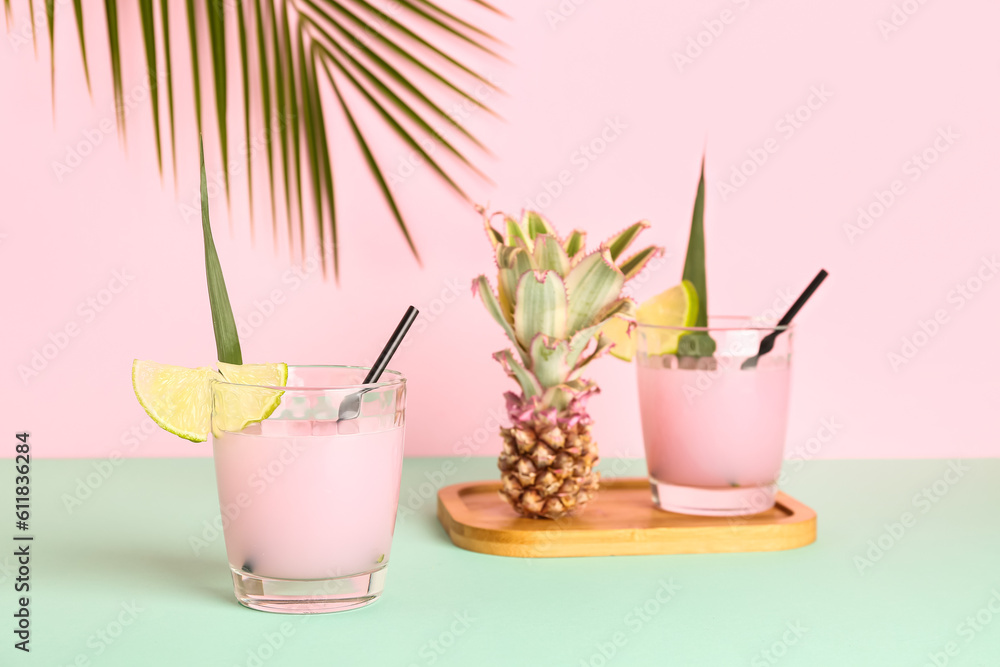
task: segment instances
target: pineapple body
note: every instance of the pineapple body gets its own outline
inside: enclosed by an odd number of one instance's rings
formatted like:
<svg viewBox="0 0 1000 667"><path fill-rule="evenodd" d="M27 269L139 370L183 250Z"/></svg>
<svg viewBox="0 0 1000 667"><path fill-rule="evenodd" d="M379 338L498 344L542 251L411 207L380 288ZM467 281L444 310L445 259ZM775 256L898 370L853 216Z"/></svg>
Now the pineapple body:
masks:
<svg viewBox="0 0 1000 667"><path fill-rule="evenodd" d="M525 400L522 396L508 393L507 398L511 426L500 430L503 443L498 463L502 479L500 494L519 514L531 518L559 518L584 507L596 494L599 483L599 472L593 469L599 458L597 445L591 434L591 420L580 397L575 397L566 409L543 408L537 401ZM587 393L596 393L596 387L591 386Z"/></svg>

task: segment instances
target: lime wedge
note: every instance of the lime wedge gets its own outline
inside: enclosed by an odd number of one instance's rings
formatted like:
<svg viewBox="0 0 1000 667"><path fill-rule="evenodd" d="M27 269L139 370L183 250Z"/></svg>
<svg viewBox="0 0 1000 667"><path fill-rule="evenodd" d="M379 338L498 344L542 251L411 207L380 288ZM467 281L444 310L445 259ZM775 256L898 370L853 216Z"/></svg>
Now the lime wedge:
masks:
<svg viewBox="0 0 1000 667"><path fill-rule="evenodd" d="M271 388L285 386L288 374L287 365L283 363L269 364L255 364L233 365L218 361L220 372L228 382L247 386L235 386L231 384L221 384L216 386L214 399L217 403L215 412L216 420L212 425L218 435L221 431L238 432L244 429L248 425L262 421L271 415L281 402L283 391Z"/></svg>
<svg viewBox="0 0 1000 667"><path fill-rule="evenodd" d="M696 289L690 281L685 280L679 285L675 286L644 302L638 309L637 320L640 324L677 327L693 327L698 317L699 301ZM650 355L676 354L681 331L648 329L644 334L647 338L647 350Z"/></svg>
<svg viewBox="0 0 1000 667"><path fill-rule="evenodd" d="M212 425L213 382L226 380L231 382L272 386L283 386L287 379L287 367L284 363L237 366L219 363L225 373L206 367L194 369L135 359L132 370L133 389L140 404L155 423L165 430L193 442L205 441ZM240 387L224 384L218 385L220 405L216 406L217 427L222 430L240 430L247 425L267 419L280 402L282 391L259 386Z"/></svg>
<svg viewBox="0 0 1000 667"><path fill-rule="evenodd" d="M610 339L614 344L609 350L611 354L617 358L627 362L631 361L634 355L635 349L635 334L634 329L630 334L628 329L629 325L628 321L618 317L614 317L603 324L600 332L606 337Z"/></svg>
<svg viewBox="0 0 1000 667"><path fill-rule="evenodd" d="M687 327L694 326L698 313L698 296L693 284L686 280L681 283L649 299L639 306L636 319L638 323L665 326ZM601 333L615 344L610 350L612 355L625 361L631 361L636 351L636 330L629 332L628 321L620 318L613 318L602 326ZM647 350L650 355L675 354L677 350L680 333L663 330L647 330L645 334L648 342Z"/></svg>

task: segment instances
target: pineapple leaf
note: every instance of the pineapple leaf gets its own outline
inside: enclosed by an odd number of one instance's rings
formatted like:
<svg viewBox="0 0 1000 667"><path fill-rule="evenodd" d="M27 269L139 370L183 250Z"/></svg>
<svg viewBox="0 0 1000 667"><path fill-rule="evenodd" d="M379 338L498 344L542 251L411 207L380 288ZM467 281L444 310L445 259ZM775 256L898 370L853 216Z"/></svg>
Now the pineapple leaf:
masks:
<svg viewBox="0 0 1000 667"><path fill-rule="evenodd" d="M601 311L595 318L598 323L602 324L613 317L619 317L628 320L635 320L637 312L637 306L634 300L628 297L624 297L613 302Z"/></svg>
<svg viewBox="0 0 1000 667"><path fill-rule="evenodd" d="M570 260L564 249L559 243L555 236L544 233L535 237L535 246L533 256L534 264L537 269L543 271L554 271L560 275L566 275L570 268Z"/></svg>
<svg viewBox="0 0 1000 667"><path fill-rule="evenodd" d="M216 343L218 360L225 363L242 365L241 349L236 326L221 267L212 235L209 210L203 145L200 141L200 190L206 269L209 297Z"/></svg>
<svg viewBox="0 0 1000 667"><path fill-rule="evenodd" d="M538 213L534 211L526 211L520 226L527 231L530 239L534 240L538 236L544 234L556 237L556 230Z"/></svg>
<svg viewBox="0 0 1000 667"><path fill-rule="evenodd" d="M586 256L571 270L566 279L566 289L569 295L568 331L571 333L594 323L596 315L618 298L624 283L624 274L611 263L609 251L604 249Z"/></svg>
<svg viewBox="0 0 1000 667"><path fill-rule="evenodd" d="M473 282L472 291L474 296L478 293L482 301L493 318L499 323L508 337L517 347L523 358L525 355L518 343L514 330L511 325L504 316L499 302L494 294L487 278L481 275Z"/></svg>
<svg viewBox="0 0 1000 667"><path fill-rule="evenodd" d="M648 262L654 257L662 253L662 248L654 246L650 246L636 253L623 262L619 267L625 276L625 280L628 281L637 276L645 267Z"/></svg>
<svg viewBox="0 0 1000 667"><path fill-rule="evenodd" d="M542 394L542 388L534 375L515 359L510 349L497 352L493 355L496 360L499 361L508 375L516 380L522 389L525 398L529 398Z"/></svg>
<svg viewBox="0 0 1000 667"><path fill-rule="evenodd" d="M576 254L584 249L586 238L586 233L579 230L574 230L566 239L564 247L568 256L572 259Z"/></svg>
<svg viewBox="0 0 1000 667"><path fill-rule="evenodd" d="M703 156L700 176L694 208L686 257L682 278L692 283L698 295L699 310L694 327L707 327L708 323L707 319L708 305L707 299L705 257L704 222L704 201L705 193L704 160Z"/></svg>
<svg viewBox="0 0 1000 667"><path fill-rule="evenodd" d="M514 304L517 288L517 284L519 275L513 268L500 268L498 274L498 293L499 301L504 317L509 323L513 324Z"/></svg>
<svg viewBox="0 0 1000 667"><path fill-rule="evenodd" d="M570 376L571 381L577 379L587 365L606 353L614 344L612 340L601 333L597 340L597 344L592 352L582 360L577 363L573 372Z"/></svg>
<svg viewBox="0 0 1000 667"><path fill-rule="evenodd" d="M570 366L576 369L583 367L577 365L577 362L591 340L600 330L603 324L599 323L576 332L570 339L567 360Z"/></svg>
<svg viewBox="0 0 1000 667"><path fill-rule="evenodd" d="M503 245L504 241L502 234L491 226L487 218L484 223L486 233L492 245L495 249Z"/></svg>
<svg viewBox="0 0 1000 667"><path fill-rule="evenodd" d="M549 388L565 382L573 367L568 360L569 349L566 340L555 340L550 343L548 337L543 334L537 334L530 342L529 350L532 363L532 373L542 388Z"/></svg>
<svg viewBox="0 0 1000 667"><path fill-rule="evenodd" d="M531 241L524 230L517 221L507 216L506 220L508 244L513 246L519 243L530 253L533 249Z"/></svg>
<svg viewBox="0 0 1000 667"><path fill-rule="evenodd" d="M529 343L538 333L558 339L565 338L567 334L567 317L568 303L566 287L561 277L554 272L550 271L540 275L534 272L525 272L518 281L514 311L514 330L523 348L527 349Z"/></svg>
<svg viewBox="0 0 1000 667"><path fill-rule="evenodd" d="M650 226L648 222L644 221L640 221L632 225L607 241L606 244L610 251L612 261L616 261L642 231Z"/></svg>

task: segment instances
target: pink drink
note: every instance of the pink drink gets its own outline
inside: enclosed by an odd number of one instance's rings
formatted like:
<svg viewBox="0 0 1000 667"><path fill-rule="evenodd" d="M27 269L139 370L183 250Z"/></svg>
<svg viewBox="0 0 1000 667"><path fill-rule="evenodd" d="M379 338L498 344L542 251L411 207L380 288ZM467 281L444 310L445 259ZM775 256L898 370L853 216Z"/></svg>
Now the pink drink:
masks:
<svg viewBox="0 0 1000 667"><path fill-rule="evenodd" d="M710 332L718 344L715 356L697 359L647 354L641 341L637 358L639 398L644 442L654 504L662 509L689 514L728 516L759 513L773 506L784 453L790 389L790 334L780 337L774 352L761 358L757 367L744 369L740 365L756 352L759 340L770 331L766 329L723 329Z"/></svg>
<svg viewBox="0 0 1000 667"><path fill-rule="evenodd" d="M264 577L282 579L326 579L374 571L385 567L389 559L399 490L403 440L403 427L369 433L337 434L337 421L266 421L237 433L226 433L215 439L214 449L220 502L224 517L229 520L224 534L230 567Z"/></svg>
<svg viewBox="0 0 1000 667"><path fill-rule="evenodd" d="M400 487L404 436L406 384L402 374L387 369L379 382L363 384L368 368L340 366L291 366L285 387L241 387L217 381L214 387L212 423L216 474L226 547L236 598L244 606L264 611L307 614L349 610L373 603L384 591ZM281 400L265 420L236 430L224 430L235 422L225 410L242 391L243 400Z"/></svg>
<svg viewBox="0 0 1000 667"><path fill-rule="evenodd" d="M652 477L663 482L688 486L735 488L773 484L779 475L783 457L789 389L788 367L747 372L736 370L721 373L704 391L697 393L696 382L700 373L710 380L708 371L655 368L641 365L638 370L640 405L649 472Z"/></svg>

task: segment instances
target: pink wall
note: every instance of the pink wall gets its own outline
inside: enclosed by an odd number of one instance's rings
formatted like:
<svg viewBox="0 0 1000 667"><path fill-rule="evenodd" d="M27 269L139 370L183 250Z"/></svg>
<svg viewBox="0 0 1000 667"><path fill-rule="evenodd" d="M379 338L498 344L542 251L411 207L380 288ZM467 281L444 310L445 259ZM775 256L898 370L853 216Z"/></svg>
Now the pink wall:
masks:
<svg viewBox="0 0 1000 667"><path fill-rule="evenodd" d="M992 352L1000 326L1000 280L993 280L1000 244L996 182L1000 182L997 25L1000 5L983 0L943 3L854 0L824 7L782 0L694 3L547 0L504 4L515 20L486 22L509 42L512 66L487 62L482 66L510 95L491 99L507 120L501 124L475 112L466 121L498 154L485 164L497 187L468 184L478 200L513 211L534 200L563 230L583 226L595 240L643 217L654 223L646 239L666 245L669 255L634 291L642 299L678 281L702 147L708 145L707 235L711 300L716 313L760 313L787 291L801 289L821 266L833 274L800 319L789 447L796 452L833 420L833 438L801 455L823 457L992 456L998 452L992 417L1000 400L1000 362ZM190 456L211 452L151 428L131 392L128 367L134 357L188 365L208 364L214 355L197 219L184 217L197 186L190 100L181 95L182 159L177 197L168 171L161 186L153 159L148 100L137 101L130 113L127 155L103 129L113 120L102 17L92 10L88 23L96 103L84 90L68 1L57 3L57 116L52 127L45 35L38 60L17 40L27 21L26 2L20 1L13 38L0 36L0 195L0 269L6 294L0 383L3 433L30 429L39 456ZM505 343L499 330L469 293L470 280L493 265L477 217L421 167L395 187L425 263L421 269L406 250L342 126L335 131L347 157L341 168L342 280L340 287L290 265L284 244L275 252L266 231L250 243L242 178L235 178L231 234L222 196L212 200L216 237L237 318L258 324L243 337L246 360L357 364L371 360L408 303L421 307L423 318L394 362L411 380L407 453L413 455L494 454L496 420L509 382L489 355ZM633 368L608 358L593 369L604 391L591 405L605 455L642 455ZM18 369L68 326L75 333L37 375L23 380ZM131 43L124 88L144 98L141 45ZM101 141L69 174L57 176L52 165L89 137ZM861 207L877 211L896 181L894 199L866 230L847 234ZM396 168L409 152L387 139L380 144L382 164ZM889 356L915 337L924 345L896 368ZM720 189L744 163L752 173L725 197ZM258 179L258 227L267 228L264 182ZM706 45L681 64L675 56L700 39ZM549 201L540 196L562 176L562 192ZM218 170L220 157L210 136L209 170ZM182 78L190 67L179 48L175 69ZM233 111L231 135L242 134L239 113ZM254 315L278 299L272 317ZM580 150L590 143L600 152L589 159ZM899 30L883 33L895 16ZM920 325L938 315L943 325ZM122 20L135 23L133 5Z"/></svg>

